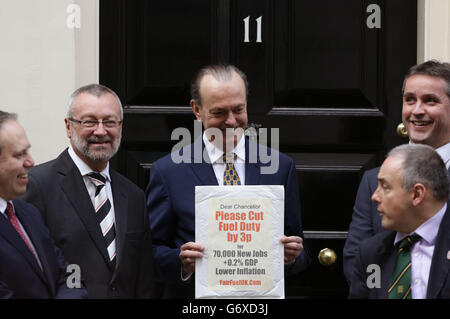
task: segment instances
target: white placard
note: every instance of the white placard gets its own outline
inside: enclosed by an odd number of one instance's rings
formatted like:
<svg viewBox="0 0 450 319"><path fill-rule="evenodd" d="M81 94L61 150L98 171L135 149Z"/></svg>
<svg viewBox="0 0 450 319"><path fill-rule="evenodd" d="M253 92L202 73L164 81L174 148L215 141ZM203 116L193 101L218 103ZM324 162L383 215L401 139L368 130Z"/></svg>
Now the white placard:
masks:
<svg viewBox="0 0 450 319"><path fill-rule="evenodd" d="M195 241L205 246L204 257L196 260L195 283L195 298L284 298L284 248L280 241L284 228L284 187L276 185L249 186L195 186Z"/></svg>

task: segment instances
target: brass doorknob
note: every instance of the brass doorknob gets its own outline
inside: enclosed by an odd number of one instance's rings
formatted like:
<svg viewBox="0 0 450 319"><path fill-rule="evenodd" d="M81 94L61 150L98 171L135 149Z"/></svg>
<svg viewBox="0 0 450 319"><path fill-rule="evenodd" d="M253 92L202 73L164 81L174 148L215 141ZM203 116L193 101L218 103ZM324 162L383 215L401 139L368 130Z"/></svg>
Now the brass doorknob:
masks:
<svg viewBox="0 0 450 319"><path fill-rule="evenodd" d="M409 137L408 136L408 132L406 128L403 123L400 123L397 127L396 131L399 136L405 138Z"/></svg>
<svg viewBox="0 0 450 319"><path fill-rule="evenodd" d="M321 265L322 264L324 266L330 266L336 262L337 256L335 252L331 249L327 248L324 248L319 252L318 259Z"/></svg>

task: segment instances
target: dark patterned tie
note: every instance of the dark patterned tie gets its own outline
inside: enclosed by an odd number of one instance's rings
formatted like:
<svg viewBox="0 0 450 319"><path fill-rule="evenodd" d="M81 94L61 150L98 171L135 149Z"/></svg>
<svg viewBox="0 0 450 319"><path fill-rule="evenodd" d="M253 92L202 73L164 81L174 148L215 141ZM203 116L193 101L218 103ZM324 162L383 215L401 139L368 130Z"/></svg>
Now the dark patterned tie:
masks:
<svg viewBox="0 0 450 319"><path fill-rule="evenodd" d="M397 260L391 280L388 292L389 299L411 299L411 253L410 253L412 246L422 238L418 235L414 234L405 238L397 244Z"/></svg>
<svg viewBox="0 0 450 319"><path fill-rule="evenodd" d="M114 215L111 209L112 207L107 195L106 186L105 188L106 178L98 173L89 173L88 176L90 180L96 187L94 202L94 207L98 221L100 225L103 237L104 237L109 257L111 262L114 262L116 254L116 244L115 240L116 236L115 227L114 225L115 219Z"/></svg>
<svg viewBox="0 0 450 319"><path fill-rule="evenodd" d="M223 185L228 186L242 185L241 184L241 182L236 170L235 171L234 161L236 160L237 156L237 155L233 153L228 153L230 154L223 154L223 160L226 164L225 170L224 172Z"/></svg>

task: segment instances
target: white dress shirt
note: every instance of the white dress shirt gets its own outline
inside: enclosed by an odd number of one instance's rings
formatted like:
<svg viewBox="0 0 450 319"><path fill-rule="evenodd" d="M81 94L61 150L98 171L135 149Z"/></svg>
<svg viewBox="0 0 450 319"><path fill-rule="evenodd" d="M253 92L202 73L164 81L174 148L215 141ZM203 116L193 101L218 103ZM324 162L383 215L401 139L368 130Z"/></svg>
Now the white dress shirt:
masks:
<svg viewBox="0 0 450 319"><path fill-rule="evenodd" d="M450 166L450 143L448 143L436 149L436 152L440 155L444 162L448 170Z"/></svg>
<svg viewBox="0 0 450 319"><path fill-rule="evenodd" d="M413 299L426 299L428 283L432 259L438 230L444 215L447 209L447 203L445 203L443 207L432 217L422 224L416 230L409 234L397 233L394 241L394 245L396 244L408 235L416 234L420 236L421 238L413 247L411 251L411 295Z"/></svg>
<svg viewBox="0 0 450 319"><path fill-rule="evenodd" d="M224 152L208 140L204 131L203 135L203 139L207 153L211 162L216 178L218 182L218 185L223 186L223 181L226 164L222 160ZM245 139L243 135L232 152L238 156L234 162L234 165L241 182L241 185L245 185Z"/></svg>
<svg viewBox="0 0 450 319"><path fill-rule="evenodd" d="M94 172L74 151L70 144L68 152L70 156L79 170L81 175L83 176L83 180L85 184L90 197L93 204L94 205L95 194L96 190L96 186L92 183L90 179L87 175L90 173ZM111 184L111 180L109 172L109 161L106 167L103 171L99 172L99 173L106 178L105 186L106 188L107 196L109 200L111 205L111 209L114 217L115 218L114 203L112 193ZM114 223L115 225L115 219Z"/></svg>

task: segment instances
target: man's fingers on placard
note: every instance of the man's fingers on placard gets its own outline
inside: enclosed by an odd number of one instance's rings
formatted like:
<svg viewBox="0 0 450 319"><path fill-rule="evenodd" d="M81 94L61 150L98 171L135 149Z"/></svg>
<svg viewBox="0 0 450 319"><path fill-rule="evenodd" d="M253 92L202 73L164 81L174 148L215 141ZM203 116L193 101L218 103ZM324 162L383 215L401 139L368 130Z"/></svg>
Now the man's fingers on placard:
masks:
<svg viewBox="0 0 450 319"><path fill-rule="evenodd" d="M186 259L189 259L195 261L196 258L202 258L203 256L202 252L197 251L193 250L185 250L181 251L179 256L182 261L186 261Z"/></svg>
<svg viewBox="0 0 450 319"><path fill-rule="evenodd" d="M295 242L296 243L293 242L289 243L284 244L284 248L287 250L301 250L303 249L303 245L299 243Z"/></svg>
<svg viewBox="0 0 450 319"><path fill-rule="evenodd" d="M190 258L195 260L197 258L202 258L203 256L204 255L200 252L194 251L184 251L186 252L182 255L186 258Z"/></svg>
<svg viewBox="0 0 450 319"><path fill-rule="evenodd" d="M298 247L292 248L286 248L286 246L284 250L285 256L286 257L291 257L295 258L299 256L303 249L303 248L300 244Z"/></svg>
<svg viewBox="0 0 450 319"><path fill-rule="evenodd" d="M298 249L286 249L284 250L285 254L289 254L291 255L298 254L303 250L300 248Z"/></svg>
<svg viewBox="0 0 450 319"><path fill-rule="evenodd" d="M188 242L184 244L179 248L183 251L188 250L203 251L204 249L203 245L193 242Z"/></svg>
<svg viewBox="0 0 450 319"><path fill-rule="evenodd" d="M280 240L283 244L292 243L297 243L302 244L303 241L301 237L297 236L286 236L284 234Z"/></svg>
<svg viewBox="0 0 450 319"><path fill-rule="evenodd" d="M203 253L202 253L204 249L203 245L193 242L187 242L180 247L180 252L179 257L182 263L185 267L189 267L189 269L192 269L193 265L195 265L195 259L203 257Z"/></svg>

